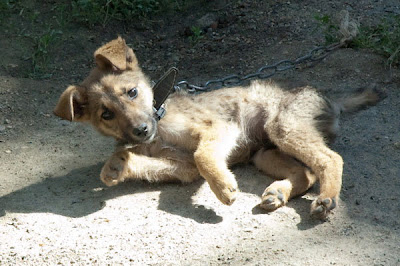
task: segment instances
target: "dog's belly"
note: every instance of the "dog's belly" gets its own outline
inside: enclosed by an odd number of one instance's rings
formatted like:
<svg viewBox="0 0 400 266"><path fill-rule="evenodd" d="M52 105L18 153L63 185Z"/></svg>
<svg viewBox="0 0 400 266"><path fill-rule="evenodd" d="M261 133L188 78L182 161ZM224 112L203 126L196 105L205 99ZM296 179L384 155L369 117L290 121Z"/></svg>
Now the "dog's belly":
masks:
<svg viewBox="0 0 400 266"><path fill-rule="evenodd" d="M239 138L237 147L232 151L227 160L229 165L233 165L241 163L248 163L251 159L255 153L261 149L272 149L277 147L268 139L267 134L263 134L262 138L253 139L249 139L247 135L245 138Z"/></svg>

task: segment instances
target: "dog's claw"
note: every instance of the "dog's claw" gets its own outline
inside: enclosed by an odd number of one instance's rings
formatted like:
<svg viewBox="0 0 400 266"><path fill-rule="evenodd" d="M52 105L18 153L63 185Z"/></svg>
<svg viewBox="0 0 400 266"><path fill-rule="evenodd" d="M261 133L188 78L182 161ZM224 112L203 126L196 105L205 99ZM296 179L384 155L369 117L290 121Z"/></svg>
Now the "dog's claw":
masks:
<svg viewBox="0 0 400 266"><path fill-rule="evenodd" d="M231 188L233 187L226 189L230 192L229 193L225 193L223 192L222 198L221 202L229 206L233 204L237 197L238 188Z"/></svg>
<svg viewBox="0 0 400 266"><path fill-rule="evenodd" d="M232 205L236 199L238 194L239 190L237 187L236 182L234 184L228 185L226 183L222 185L217 183L209 182L210 187L217 197L223 204L228 205Z"/></svg>

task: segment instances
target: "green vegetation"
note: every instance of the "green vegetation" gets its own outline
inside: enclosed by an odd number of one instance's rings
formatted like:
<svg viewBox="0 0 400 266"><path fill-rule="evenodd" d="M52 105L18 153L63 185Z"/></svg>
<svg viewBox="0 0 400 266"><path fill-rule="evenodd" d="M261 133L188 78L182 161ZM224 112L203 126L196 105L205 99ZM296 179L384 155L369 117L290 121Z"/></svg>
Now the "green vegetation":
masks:
<svg viewBox="0 0 400 266"><path fill-rule="evenodd" d="M132 21L138 18L148 18L171 8L178 9L185 3L179 3L179 1L165 0L90 0L71 0L72 15L75 20L86 23L90 26L100 24L104 26L111 20Z"/></svg>
<svg viewBox="0 0 400 266"><path fill-rule="evenodd" d="M193 45L197 44L204 36L203 35L203 30L201 28L194 26L193 26L190 28L192 35L188 37L190 41L192 44Z"/></svg>
<svg viewBox="0 0 400 266"><path fill-rule="evenodd" d="M378 25L373 27L360 27L360 33L357 37L352 43L353 47L369 48L378 53L381 54L387 58L387 62L390 66L400 64L400 15L386 18Z"/></svg>
<svg viewBox="0 0 400 266"><path fill-rule="evenodd" d="M0 9L1 11L5 11L9 10L13 8L17 2L18 1L10 0L4 0L0 1Z"/></svg>
<svg viewBox="0 0 400 266"><path fill-rule="evenodd" d="M31 57L30 57L32 64L32 71L29 76L33 78L47 78L51 76L51 73L49 73L49 58L50 50L53 50L57 41L63 32L52 29L49 29L42 34L38 36L32 37L33 41L33 47L34 49Z"/></svg>
<svg viewBox="0 0 400 266"><path fill-rule="evenodd" d="M28 76L36 78L50 77L49 59L56 50L58 41L67 38L68 33L75 27L84 25L88 27L104 27L113 21L136 22L150 23L157 15L170 11L178 11L188 10L191 6L206 5L207 1L181 0L76 0L68 1L64 0L54 1L44 7L38 8L41 2L24 0L0 0L0 23L3 31L24 38L25 59L29 60L31 64L31 71ZM377 25L359 27L359 33L349 46L355 48L367 48L386 57L388 66L400 65L400 15L393 15L385 18ZM317 29L322 31L326 45L340 41L340 33L338 24L328 15L315 15ZM190 28L190 33L188 38L192 45L196 45L205 35L201 28L194 26Z"/></svg>
<svg viewBox="0 0 400 266"><path fill-rule="evenodd" d="M15 32L16 35L27 40L25 47L25 55L23 59L30 61L31 67L27 76L38 79L47 78L51 77L53 71L50 65L50 59L56 50L58 42L64 38L63 32L69 32L77 23L88 27L105 26L112 21L118 20L127 22L142 21L151 23L151 18L162 12L166 12L170 10L182 10L187 4L189 0L87 0L55 1L49 8L48 12L39 12L40 9L36 8L37 3L33 1L11 0L0 0L0 22L3 30L10 32ZM43 29L44 16L46 19L45 32ZM196 35L196 40L200 38L200 35Z"/></svg>
<svg viewBox="0 0 400 266"><path fill-rule="evenodd" d="M12 10L16 7L17 1L9 0L1 0L0 3L0 24L3 24L4 21L6 21L10 14Z"/></svg>
<svg viewBox="0 0 400 266"><path fill-rule="evenodd" d="M359 32L355 39L351 42L350 47L357 48L368 48L379 54L384 55L387 59L387 64L391 66L400 64L400 14L395 16L389 16L383 19L378 25L372 26L362 26L359 28ZM325 39L325 44L328 45L340 41L339 26L335 25L330 17L326 15L321 16L317 16L314 17L318 23L318 28L322 29Z"/></svg>
<svg viewBox="0 0 400 266"><path fill-rule="evenodd" d="M331 44L339 41L340 40L339 33L339 26L335 24L332 20L330 16L326 15L315 15L314 18L317 22L317 28L318 28L322 29L324 36L325 40L325 44Z"/></svg>

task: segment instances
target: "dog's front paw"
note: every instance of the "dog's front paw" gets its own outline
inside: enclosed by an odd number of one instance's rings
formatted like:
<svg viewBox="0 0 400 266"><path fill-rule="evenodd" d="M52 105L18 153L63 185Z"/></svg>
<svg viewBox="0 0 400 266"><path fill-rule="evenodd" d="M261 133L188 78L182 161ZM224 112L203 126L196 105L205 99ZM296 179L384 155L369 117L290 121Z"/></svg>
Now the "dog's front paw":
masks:
<svg viewBox="0 0 400 266"><path fill-rule="evenodd" d="M233 177L233 180L220 182L222 181L218 180L217 180L213 182L208 182L212 191L214 192L217 197L223 204L228 205L232 205L236 199L239 191L237 184L235 179Z"/></svg>
<svg viewBox="0 0 400 266"><path fill-rule="evenodd" d="M124 181L124 177L125 169L126 159L120 156L112 156L106 163L102 169L100 176L101 181L106 185L109 186L113 186L118 184L119 183Z"/></svg>
<svg viewBox="0 0 400 266"><path fill-rule="evenodd" d="M337 198L324 198L320 197L318 198L312 202L311 207L311 215L316 218L318 219L325 220L332 209L334 209L337 205Z"/></svg>

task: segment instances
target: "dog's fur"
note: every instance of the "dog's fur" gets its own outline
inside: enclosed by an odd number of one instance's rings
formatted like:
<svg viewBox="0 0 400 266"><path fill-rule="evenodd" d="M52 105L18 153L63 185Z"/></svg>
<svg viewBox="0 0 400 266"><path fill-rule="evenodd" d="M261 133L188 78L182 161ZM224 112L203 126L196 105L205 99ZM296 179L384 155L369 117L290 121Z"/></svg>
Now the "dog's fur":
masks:
<svg viewBox="0 0 400 266"><path fill-rule="evenodd" d="M323 219L336 205L341 188L343 161L340 155L328 148L327 141L333 139L337 130L339 113L375 103L379 100L378 94L370 89L339 102L334 103L319 95L313 88L305 87L290 91L286 91L270 83L257 81L246 87L226 88L193 96L182 92L173 93L165 102L166 116L159 121L155 119L153 108L153 93L150 83L141 70L133 52L120 37L99 48L95 53L96 67L80 85L68 87L61 96L54 112L59 117L72 121L89 122L103 134L114 137L120 143L115 152L106 163L101 172L101 180L110 187L128 179L142 179L150 181L166 181L179 180L183 182L191 182L202 176L222 203L229 205L235 201L239 190L234 174L229 170L229 166L242 162L253 162L258 169L277 179L263 193L260 206L270 211L286 204L289 199L305 192L319 179L320 185L320 195L312 202L311 213Z"/></svg>

